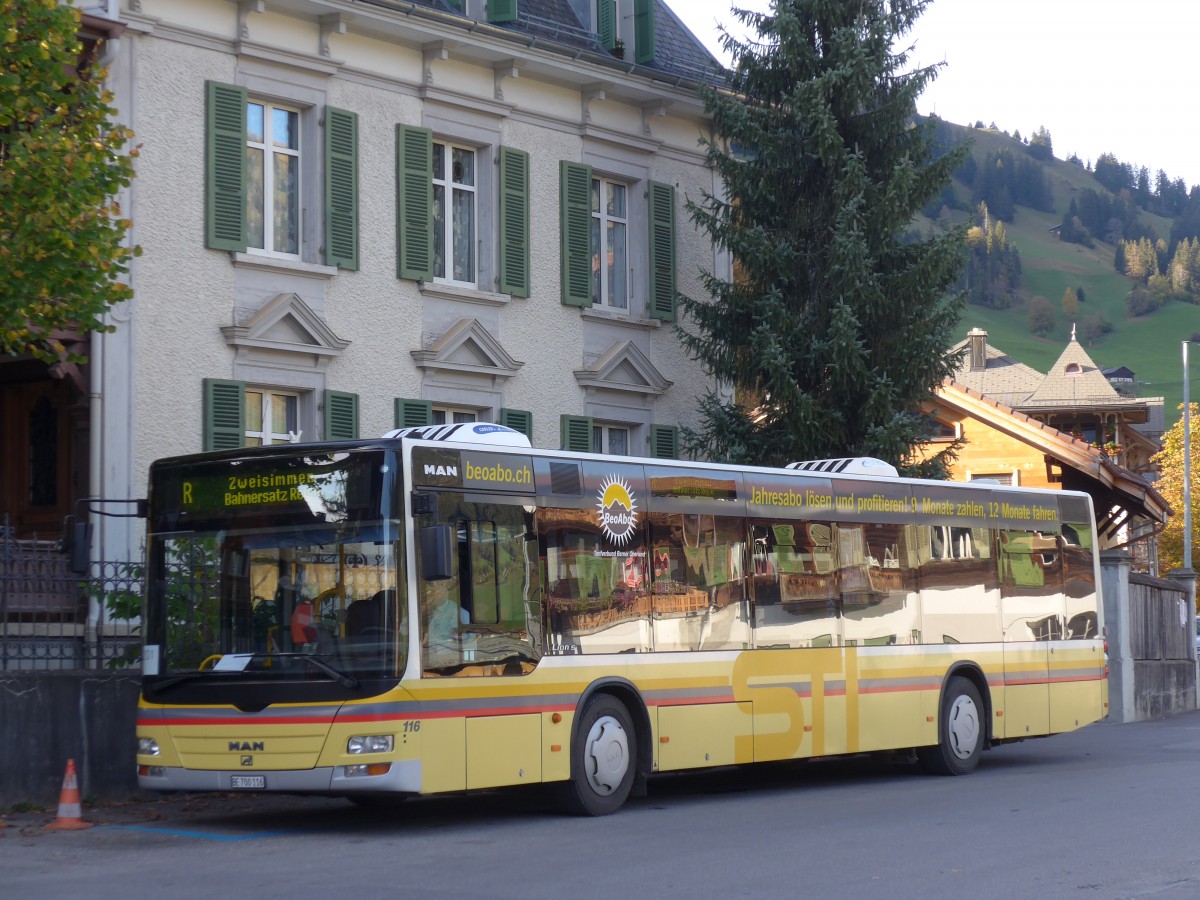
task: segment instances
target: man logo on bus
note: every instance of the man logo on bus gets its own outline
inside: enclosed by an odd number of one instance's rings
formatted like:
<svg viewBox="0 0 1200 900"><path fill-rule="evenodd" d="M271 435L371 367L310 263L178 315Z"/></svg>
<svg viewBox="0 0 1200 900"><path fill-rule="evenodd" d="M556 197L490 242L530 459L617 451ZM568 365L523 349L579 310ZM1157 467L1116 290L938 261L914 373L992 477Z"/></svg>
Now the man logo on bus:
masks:
<svg viewBox="0 0 1200 900"><path fill-rule="evenodd" d="M598 519L601 529L611 542L621 546L630 541L635 532L637 521L636 505L631 488L617 476L610 476L600 486L600 497Z"/></svg>

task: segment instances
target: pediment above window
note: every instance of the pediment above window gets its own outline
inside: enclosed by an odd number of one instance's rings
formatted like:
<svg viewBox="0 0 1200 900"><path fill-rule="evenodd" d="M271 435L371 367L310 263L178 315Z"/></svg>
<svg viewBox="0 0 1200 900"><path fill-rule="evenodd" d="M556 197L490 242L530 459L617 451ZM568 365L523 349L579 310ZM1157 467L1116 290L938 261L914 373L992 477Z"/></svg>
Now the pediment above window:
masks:
<svg viewBox="0 0 1200 900"><path fill-rule="evenodd" d="M589 368L574 371L577 381L582 387L622 391L652 395L662 395L674 384L661 374L646 355L631 341L615 343L595 360Z"/></svg>
<svg viewBox="0 0 1200 900"><path fill-rule="evenodd" d="M464 318L458 320L430 345L423 350L410 351L418 367L464 373L482 374L505 378L512 377L525 363L514 360L500 343L477 319Z"/></svg>
<svg viewBox="0 0 1200 900"><path fill-rule="evenodd" d="M258 310L242 324L221 327L221 331L229 345L245 350L296 353L328 359L339 356L350 342L337 336L324 321L300 296L294 293L281 293Z"/></svg>

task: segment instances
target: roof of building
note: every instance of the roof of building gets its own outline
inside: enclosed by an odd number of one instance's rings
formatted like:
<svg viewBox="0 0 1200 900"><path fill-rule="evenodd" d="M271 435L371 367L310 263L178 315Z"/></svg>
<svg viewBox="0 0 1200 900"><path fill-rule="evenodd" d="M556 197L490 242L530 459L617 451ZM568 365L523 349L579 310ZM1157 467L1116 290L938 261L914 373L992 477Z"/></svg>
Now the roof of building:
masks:
<svg viewBox="0 0 1200 900"><path fill-rule="evenodd" d="M987 344L985 348L985 366L981 369L971 367L970 353L962 353L959 367L953 376L956 382L1007 405L1013 406L1018 404L1035 390L1044 377L1042 373L1014 359L994 346ZM952 348L952 352L959 352L968 349L970 339L965 339Z"/></svg>
<svg viewBox="0 0 1200 900"><path fill-rule="evenodd" d="M985 364L983 368L972 368L969 337L954 346L951 351L964 351L958 368L953 377L959 383L1003 404L1019 410L1041 412L1077 409L1127 411L1132 419L1139 419L1148 414L1146 399L1121 395L1078 342L1074 333L1050 371L1044 374L1015 360L986 341L986 332L975 330L971 333L985 344Z"/></svg>
<svg viewBox="0 0 1200 900"><path fill-rule="evenodd" d="M1114 532L1133 514L1162 523L1171 511L1163 497L1143 478L1119 465L1087 441L1071 436L948 377L937 390L938 400L1012 437L1038 449L1062 465L1064 488L1082 490L1092 495L1095 502L1098 526L1102 532Z"/></svg>
<svg viewBox="0 0 1200 900"><path fill-rule="evenodd" d="M1166 431L1165 408L1165 397L1151 397L1141 398L1147 405L1148 416L1146 423L1135 423L1131 426L1141 433L1156 439L1162 436Z"/></svg>
<svg viewBox="0 0 1200 900"><path fill-rule="evenodd" d="M1079 343L1073 333L1059 358L1042 379L1036 389L1019 405L1023 408L1034 407L1059 408L1077 406L1105 406L1128 402L1128 398L1122 398Z"/></svg>
<svg viewBox="0 0 1200 900"><path fill-rule="evenodd" d="M654 60L639 65L687 80L721 86L725 83L722 67L704 45L675 15L663 0L655 0L654 21ZM600 43L598 34L592 31L580 18L579 5L586 9L588 0L573 3L569 0L520 0L517 4L517 19L511 22L495 23L495 27L557 44L606 55L610 52ZM409 0L417 6L461 16L461 12L447 0ZM634 63L634 47L626 51L625 63Z"/></svg>

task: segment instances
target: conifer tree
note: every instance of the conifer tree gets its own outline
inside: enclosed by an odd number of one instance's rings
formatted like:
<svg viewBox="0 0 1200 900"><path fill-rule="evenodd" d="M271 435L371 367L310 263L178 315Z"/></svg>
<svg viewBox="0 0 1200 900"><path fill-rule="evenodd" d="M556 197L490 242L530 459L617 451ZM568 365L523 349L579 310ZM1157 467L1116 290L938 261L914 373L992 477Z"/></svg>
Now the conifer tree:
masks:
<svg viewBox="0 0 1200 900"><path fill-rule="evenodd" d="M680 332L687 350L735 392L732 401L713 392L701 401L702 425L684 436L687 446L698 456L745 463L778 464L801 459L867 454L902 465L925 428L915 409L955 367L947 353L963 305L962 295L946 295L962 262L963 233L957 230L916 241L907 236L915 214L938 193L967 153L965 145L932 159L930 125L916 121L915 102L937 67L909 68L903 41L928 0L774 0L770 13L734 12L759 37L743 43L726 33L723 41L732 58L728 92L704 91L717 138L706 149L726 192L687 204L694 223L734 256L737 273L732 283L705 273L708 298L679 298L690 321Z"/></svg>
<svg viewBox="0 0 1200 900"><path fill-rule="evenodd" d="M1050 133L1044 126L1040 126L1030 139L1029 146L1029 153L1037 159L1048 160L1053 157L1053 151L1052 138Z"/></svg>

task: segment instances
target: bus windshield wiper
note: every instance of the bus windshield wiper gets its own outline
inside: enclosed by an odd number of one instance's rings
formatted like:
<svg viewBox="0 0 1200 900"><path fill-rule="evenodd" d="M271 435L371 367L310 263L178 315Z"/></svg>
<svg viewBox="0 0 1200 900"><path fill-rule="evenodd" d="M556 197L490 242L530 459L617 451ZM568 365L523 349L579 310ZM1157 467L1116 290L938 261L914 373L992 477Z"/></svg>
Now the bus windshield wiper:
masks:
<svg viewBox="0 0 1200 900"><path fill-rule="evenodd" d="M268 655L273 658L293 658L303 660L332 678L344 687L355 690L359 685L358 679L338 669L314 655L305 653L287 652L283 653L275 653Z"/></svg>
<svg viewBox="0 0 1200 900"><path fill-rule="evenodd" d="M252 655L268 658L283 658L304 660L348 689L356 689L359 685L359 680L311 654L288 652L283 653L257 653ZM200 671L187 672L164 678L153 685L154 690L164 690L191 680L211 677L214 673L213 668ZM218 670L215 675L237 675L242 670L223 672Z"/></svg>

